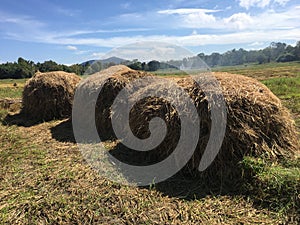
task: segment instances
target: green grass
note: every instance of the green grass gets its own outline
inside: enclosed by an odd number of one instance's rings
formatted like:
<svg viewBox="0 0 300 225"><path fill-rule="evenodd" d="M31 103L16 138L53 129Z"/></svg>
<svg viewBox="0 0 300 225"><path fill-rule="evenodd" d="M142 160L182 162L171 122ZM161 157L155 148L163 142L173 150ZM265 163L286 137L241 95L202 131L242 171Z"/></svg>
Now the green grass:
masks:
<svg viewBox="0 0 300 225"><path fill-rule="evenodd" d="M22 97L22 93L23 89L22 87L0 87L0 99L7 98L20 98Z"/></svg>
<svg viewBox="0 0 300 225"><path fill-rule="evenodd" d="M300 97L300 75L296 77L282 78L274 78L266 80L263 81L263 83L271 89L273 93L279 97L280 98L286 99L287 98Z"/></svg>
<svg viewBox="0 0 300 225"><path fill-rule="evenodd" d="M292 116L294 117L296 125L299 131L299 137L300 135L300 76L292 78L275 78L263 81L264 84L270 88L272 92L280 98L285 106L292 112Z"/></svg>
<svg viewBox="0 0 300 225"><path fill-rule="evenodd" d="M261 159L246 157L243 161L243 167L246 172L247 178L249 182L245 184L245 188L248 192L249 196L252 196L255 201L264 206L271 208L276 211L281 215L291 214L291 219L299 219L299 211L297 212L300 208L300 158L293 160L288 160L284 162L280 163L274 163L272 164Z"/></svg>
<svg viewBox="0 0 300 225"><path fill-rule="evenodd" d="M274 94L280 98L285 106L292 112L292 116L294 117L296 125L300 133L300 75L299 75L295 77L283 78L274 78L262 81Z"/></svg>
<svg viewBox="0 0 300 225"><path fill-rule="evenodd" d="M7 98L21 98L24 85L27 79L0 79L0 99Z"/></svg>
<svg viewBox="0 0 300 225"><path fill-rule="evenodd" d="M14 82L15 83L18 85L24 86L25 82L29 79L28 78L24 79L26 78L22 79L0 79L0 85L8 85L13 86Z"/></svg>

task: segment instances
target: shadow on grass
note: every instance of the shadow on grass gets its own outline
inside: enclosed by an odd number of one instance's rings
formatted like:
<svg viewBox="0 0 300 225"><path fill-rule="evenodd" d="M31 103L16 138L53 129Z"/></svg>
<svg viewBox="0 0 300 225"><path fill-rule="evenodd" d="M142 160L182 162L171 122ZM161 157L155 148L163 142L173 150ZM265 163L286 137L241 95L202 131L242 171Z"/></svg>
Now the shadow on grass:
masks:
<svg viewBox="0 0 300 225"><path fill-rule="evenodd" d="M41 121L30 118L25 115L26 114L21 113L18 113L14 114L7 114L3 120L2 121L2 125L9 126L14 125L18 126L29 127L45 122L46 121Z"/></svg>
<svg viewBox="0 0 300 225"><path fill-rule="evenodd" d="M68 120L63 121L57 125L53 127L50 128L52 137L53 138L58 141L63 142L67 142L76 143L76 142L73 131L72 124L72 120L70 119L66 119Z"/></svg>
<svg viewBox="0 0 300 225"><path fill-rule="evenodd" d="M165 181L155 184L155 189L161 192L165 195L169 196L182 198L188 200L198 199L212 194L217 195L237 195L241 194L241 187L243 186L242 171L241 166L237 164L233 167L229 168L217 172L213 170L209 170L204 174L197 171L192 173L189 173L181 171ZM136 151L126 147L120 142L115 142L109 150L109 154L121 161L130 165L141 166L151 165L163 160L165 159L163 158L156 159L154 154L155 149L147 152ZM68 119L51 128L52 137L58 141L76 143L72 127L72 121ZM132 181L131 174L120 168L124 177ZM154 187L150 185L142 188L150 189ZM111 146L111 142L103 142L106 143Z"/></svg>
<svg viewBox="0 0 300 225"><path fill-rule="evenodd" d="M243 194L242 189L245 185L243 177L243 169L239 162L229 165L225 165L223 171L215 171L213 163L205 172L199 172L198 170L192 171L189 170L185 167L174 175L166 180L155 184L142 187L141 188L149 189L153 188L167 196L181 198L187 200L191 200L200 199L208 195L239 195ZM163 158L156 159L153 151L143 152L135 151L126 147L122 143L118 143L108 152L114 157L122 162L130 165L141 166L152 165L165 159ZM130 173L130 171L126 172L126 170L121 164L118 168L119 170L125 178L134 183L135 178ZM117 164L117 162L113 162L113 164Z"/></svg>

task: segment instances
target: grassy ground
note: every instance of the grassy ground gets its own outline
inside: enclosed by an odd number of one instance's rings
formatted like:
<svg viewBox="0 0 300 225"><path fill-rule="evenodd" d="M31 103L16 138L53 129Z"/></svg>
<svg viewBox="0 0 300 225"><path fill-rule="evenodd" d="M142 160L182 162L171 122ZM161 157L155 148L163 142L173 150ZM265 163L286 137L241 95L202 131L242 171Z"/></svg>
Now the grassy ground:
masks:
<svg viewBox="0 0 300 225"><path fill-rule="evenodd" d="M212 71L216 71L234 73L245 75L251 77L253 77L259 80L263 80L272 78L295 77L300 76L300 62L291 62L289 63L277 63L259 64L261 65L256 64L242 65L236 66L220 67L212 68Z"/></svg>
<svg viewBox="0 0 300 225"><path fill-rule="evenodd" d="M280 78L275 78L267 80L264 80L263 83L271 89L273 93L277 95L282 101L285 106L291 111L299 131L300 129L300 75L296 76L298 77Z"/></svg>
<svg viewBox="0 0 300 225"><path fill-rule="evenodd" d="M7 98L21 98L24 85L26 81L26 79L3 79L1 80L0 78L0 99Z"/></svg>
<svg viewBox="0 0 300 225"><path fill-rule="evenodd" d="M0 224L89 224L93 223L108 224L243 224L282 224L286 222L290 224L298 224L300 219L300 160L282 162L276 164L253 158L245 158L240 165L244 172L244 181L237 189L221 186L210 186L198 179L185 179L179 175L174 177L166 182L146 188L128 187L114 183L100 176L86 164L73 140L71 124L67 121L55 121L27 126L7 125L8 120L4 118L10 109L0 109L0 175ZM292 111L294 118L300 121L299 93L300 77L298 73L290 75L288 79L277 78L265 79L265 75L261 76L265 70L269 71L273 68L275 73L282 67L294 68L295 64L276 64L276 66L266 65L262 67L252 69L262 82L266 84L284 103ZM10 88L2 97L21 97L21 92L15 93L11 87L14 81L0 81L0 89ZM247 73L240 68L234 73ZM24 81L18 81L17 87L24 85ZM252 70L247 66L245 70Z"/></svg>

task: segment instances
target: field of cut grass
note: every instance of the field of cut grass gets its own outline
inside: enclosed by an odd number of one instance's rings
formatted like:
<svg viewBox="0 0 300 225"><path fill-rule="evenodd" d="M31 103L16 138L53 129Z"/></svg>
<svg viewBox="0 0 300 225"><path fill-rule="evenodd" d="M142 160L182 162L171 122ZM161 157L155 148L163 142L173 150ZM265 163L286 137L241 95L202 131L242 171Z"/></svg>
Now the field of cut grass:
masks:
<svg viewBox="0 0 300 225"><path fill-rule="evenodd" d="M286 160L279 163L271 163L260 159L247 157L239 164L244 172L244 178L238 186L228 186L222 181L217 181L213 184L208 184L199 178L187 178L180 175L173 177L166 182L142 188L125 186L110 181L98 174L85 162L74 140L71 123L65 120L60 120L37 124L31 124L27 120L22 126L18 122L18 117L11 116L7 117L8 109L0 109L0 224L174 224L300 224L300 159L292 161ZM244 74L252 70L254 74L276 94L291 111L298 124L300 131L300 112L299 97L300 74L293 69L296 63L292 64L269 64L264 66L244 67L229 72ZM21 98L21 88L25 81L4 80L0 82L0 98ZM282 67L291 69L290 78L283 78L280 74L266 78L271 69L275 75ZM13 85L15 81L20 88L19 92L15 91Z"/></svg>
<svg viewBox="0 0 300 225"><path fill-rule="evenodd" d="M257 64L251 64L235 66L218 67L212 68L212 71L226 72L240 74L255 78L259 80L263 80L273 78L293 77L297 77L300 76L300 62L291 62L287 63L279 63Z"/></svg>

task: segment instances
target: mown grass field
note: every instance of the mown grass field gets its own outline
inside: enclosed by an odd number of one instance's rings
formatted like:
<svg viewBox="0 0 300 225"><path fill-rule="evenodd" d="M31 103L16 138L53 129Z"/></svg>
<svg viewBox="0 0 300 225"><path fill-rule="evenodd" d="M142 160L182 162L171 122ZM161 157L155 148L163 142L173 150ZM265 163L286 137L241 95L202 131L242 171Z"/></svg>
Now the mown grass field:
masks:
<svg viewBox="0 0 300 225"><path fill-rule="evenodd" d="M253 77L259 80L263 80L273 78L295 77L299 77L300 75L300 62L296 61L298 62L280 63L256 64L251 64L235 66L219 67L212 68L212 71L219 71L224 72L235 73L245 75L251 77Z"/></svg>
<svg viewBox="0 0 300 225"><path fill-rule="evenodd" d="M81 155L72 137L72 127L68 121L55 121L27 126L8 125L7 114L14 110L1 108L0 113L0 215L0 224L149 224L281 224L298 224L300 220L300 159L292 161L286 160L276 164L253 158L246 157L240 165L243 169L245 176L241 185L236 188L219 185L208 185L200 179L192 178L188 179L178 175L163 183L143 188L123 186L112 182L102 177L89 167ZM232 73L247 74L256 77L269 87L283 102L290 110L300 129L300 76L299 72L300 64L294 63L286 64L272 64L242 67L221 68L217 70L226 70ZM20 98L24 80L1 80L0 85L1 98ZM16 82L20 90L16 91L12 85Z"/></svg>

